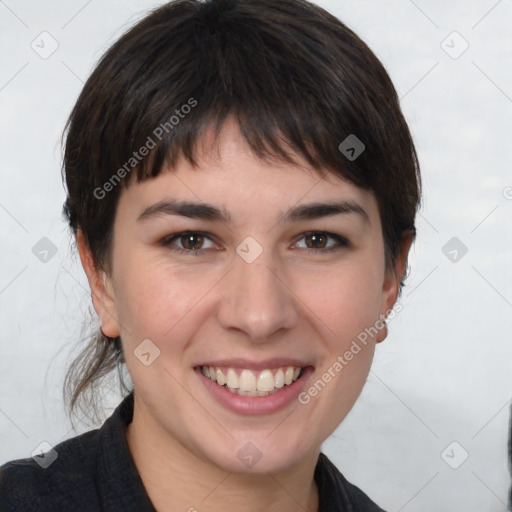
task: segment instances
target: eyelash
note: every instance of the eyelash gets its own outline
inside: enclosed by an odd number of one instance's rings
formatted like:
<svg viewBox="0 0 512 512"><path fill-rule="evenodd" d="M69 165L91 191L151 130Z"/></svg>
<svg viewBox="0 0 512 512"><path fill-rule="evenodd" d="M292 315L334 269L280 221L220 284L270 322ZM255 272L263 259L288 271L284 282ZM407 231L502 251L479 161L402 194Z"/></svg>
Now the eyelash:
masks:
<svg viewBox="0 0 512 512"><path fill-rule="evenodd" d="M301 249L309 253L320 253L318 252L329 253L347 247L351 244L346 238L334 233L322 231L309 231L302 234L298 241L309 235L324 235L335 240L338 244L327 248L305 248ZM208 233L200 231L186 231L178 233L166 237L160 241L160 245L164 247L168 247L175 241L186 235L200 235L208 239L213 242L210 235ZM188 249L184 249L177 247L175 247L170 250L183 254L198 256L208 249L198 249L194 250Z"/></svg>

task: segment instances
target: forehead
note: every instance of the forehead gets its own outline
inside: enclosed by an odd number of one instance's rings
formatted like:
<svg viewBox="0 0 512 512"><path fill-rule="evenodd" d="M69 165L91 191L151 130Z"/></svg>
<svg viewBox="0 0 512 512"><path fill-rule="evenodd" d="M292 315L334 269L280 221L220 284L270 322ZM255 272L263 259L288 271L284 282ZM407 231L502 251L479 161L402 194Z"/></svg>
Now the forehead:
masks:
<svg viewBox="0 0 512 512"><path fill-rule="evenodd" d="M326 171L322 173L310 166L301 156L294 154L296 165L270 158L263 159L256 156L242 137L237 125L227 120L218 138L214 139L212 131L208 131L200 140L197 151L197 167L181 157L173 168L163 168L159 175L138 183L131 181L128 187L124 188L119 199L118 214L133 222L141 212L155 203L175 199L185 199L192 202L212 204L223 210L230 219L234 214L240 222L245 218L274 219L295 205L314 202L337 201L350 202L364 209L369 218L379 216L376 201L372 192L359 187L342 177Z"/></svg>

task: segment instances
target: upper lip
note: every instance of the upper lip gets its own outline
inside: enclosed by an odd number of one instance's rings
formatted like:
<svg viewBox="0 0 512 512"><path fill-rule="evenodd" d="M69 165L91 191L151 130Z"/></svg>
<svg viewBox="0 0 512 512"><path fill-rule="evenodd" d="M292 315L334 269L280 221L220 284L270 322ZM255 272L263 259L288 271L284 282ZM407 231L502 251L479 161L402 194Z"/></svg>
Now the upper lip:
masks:
<svg viewBox="0 0 512 512"><path fill-rule="evenodd" d="M213 360L204 362L197 366L225 367L240 368L254 370L261 370L268 369L291 366L296 367L306 367L311 365L304 361L292 358L284 357L278 357L259 361L258 361L241 358L227 359Z"/></svg>

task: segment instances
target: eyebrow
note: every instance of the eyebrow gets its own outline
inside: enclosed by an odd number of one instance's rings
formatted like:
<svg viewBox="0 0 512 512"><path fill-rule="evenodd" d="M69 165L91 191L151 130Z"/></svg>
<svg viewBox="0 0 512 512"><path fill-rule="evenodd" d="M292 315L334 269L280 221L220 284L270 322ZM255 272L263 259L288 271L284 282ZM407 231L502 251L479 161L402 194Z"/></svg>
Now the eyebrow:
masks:
<svg viewBox="0 0 512 512"><path fill-rule="evenodd" d="M211 204L177 200L163 200L144 209L142 213L137 217L137 222L144 222L156 217L164 215L173 215L196 219L211 221L216 221L227 223L231 223L231 216L229 212L223 208L218 208ZM295 206L284 212L279 221L281 223L315 219L342 214L356 214L360 216L365 223L370 224L370 218L366 211L357 203L353 201L341 200L323 203L319 202Z"/></svg>

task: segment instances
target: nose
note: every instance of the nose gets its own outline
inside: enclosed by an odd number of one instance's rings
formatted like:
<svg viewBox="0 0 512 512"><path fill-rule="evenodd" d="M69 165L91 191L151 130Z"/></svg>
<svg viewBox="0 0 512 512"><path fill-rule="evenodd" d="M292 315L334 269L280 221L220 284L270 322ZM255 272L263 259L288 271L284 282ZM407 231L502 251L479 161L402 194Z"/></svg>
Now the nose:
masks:
<svg viewBox="0 0 512 512"><path fill-rule="evenodd" d="M234 267L222 282L223 287L221 303L217 311L218 321L224 329L241 331L253 342L263 343L275 341L279 331L284 332L297 325L299 317L296 298L281 272L274 266L270 252L264 251L253 263L248 263L240 257L235 256Z"/></svg>

